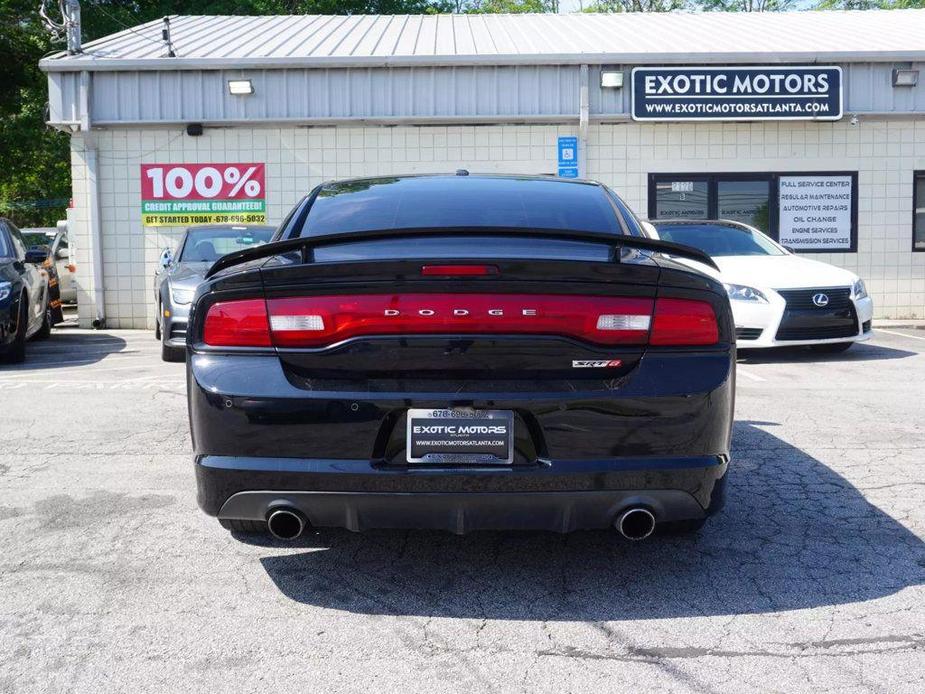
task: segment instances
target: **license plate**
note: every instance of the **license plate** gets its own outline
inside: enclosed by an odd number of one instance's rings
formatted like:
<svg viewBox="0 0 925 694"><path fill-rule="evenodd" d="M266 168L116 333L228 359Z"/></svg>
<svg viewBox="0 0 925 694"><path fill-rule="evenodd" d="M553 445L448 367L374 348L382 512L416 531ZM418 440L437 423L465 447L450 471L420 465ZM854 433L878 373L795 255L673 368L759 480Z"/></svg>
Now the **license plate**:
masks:
<svg viewBox="0 0 925 694"><path fill-rule="evenodd" d="M409 463L426 463L511 464L513 460L513 412L492 410L409 409L407 416L407 459Z"/></svg>

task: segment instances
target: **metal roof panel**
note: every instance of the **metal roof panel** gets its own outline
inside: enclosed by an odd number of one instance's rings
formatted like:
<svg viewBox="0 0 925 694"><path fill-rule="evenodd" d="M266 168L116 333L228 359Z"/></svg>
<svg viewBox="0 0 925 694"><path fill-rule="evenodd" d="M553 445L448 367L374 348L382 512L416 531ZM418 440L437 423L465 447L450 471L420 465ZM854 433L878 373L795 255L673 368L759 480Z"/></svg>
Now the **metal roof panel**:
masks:
<svg viewBox="0 0 925 694"><path fill-rule="evenodd" d="M156 20L85 44L84 53L72 56L60 53L42 60L40 66L48 71L69 70L205 69L275 67L339 67L392 65L555 64L640 64L703 63L920 61L925 58L925 10L729 13L659 13L502 15L202 16L171 16L171 31L177 57L168 59L161 37L162 20Z"/></svg>

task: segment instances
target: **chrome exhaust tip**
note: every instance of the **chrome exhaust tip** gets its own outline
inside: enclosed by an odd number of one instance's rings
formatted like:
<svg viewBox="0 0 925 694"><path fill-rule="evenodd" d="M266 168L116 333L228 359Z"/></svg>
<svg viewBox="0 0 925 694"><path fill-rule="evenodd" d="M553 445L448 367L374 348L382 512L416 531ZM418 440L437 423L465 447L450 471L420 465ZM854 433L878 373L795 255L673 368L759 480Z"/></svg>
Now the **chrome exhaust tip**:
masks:
<svg viewBox="0 0 925 694"><path fill-rule="evenodd" d="M645 539L651 535L654 531L656 522L655 517L652 512L645 508L639 507L633 507L623 512L617 519L614 526L623 537L629 540L636 541Z"/></svg>
<svg viewBox="0 0 925 694"><path fill-rule="evenodd" d="M292 540L298 538L304 531L307 523L305 517L299 512L293 509L287 508L275 508L270 511L267 516L267 523L270 534L277 539L282 540Z"/></svg>

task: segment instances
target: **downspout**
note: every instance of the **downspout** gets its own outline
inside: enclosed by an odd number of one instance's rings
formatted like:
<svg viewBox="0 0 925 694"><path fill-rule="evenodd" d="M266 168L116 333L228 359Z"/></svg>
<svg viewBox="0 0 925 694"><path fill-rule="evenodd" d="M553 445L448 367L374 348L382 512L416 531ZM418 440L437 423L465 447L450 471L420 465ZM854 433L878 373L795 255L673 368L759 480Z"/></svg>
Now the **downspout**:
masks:
<svg viewBox="0 0 925 694"><path fill-rule="evenodd" d="M96 329L105 328L105 313L103 283L103 266L102 233L100 214L98 178L99 173L98 152L94 136L91 132L90 103L90 76L88 71L82 71L80 75L80 129L83 134L85 164L87 171L87 215L92 246L93 284L93 299L95 310L95 317L90 324Z"/></svg>
<svg viewBox="0 0 925 694"><path fill-rule="evenodd" d="M578 177L583 179L587 177L588 167L588 142L589 120L589 65L580 65L580 70L579 113L579 133L578 137L579 143L578 151L579 155L578 165Z"/></svg>

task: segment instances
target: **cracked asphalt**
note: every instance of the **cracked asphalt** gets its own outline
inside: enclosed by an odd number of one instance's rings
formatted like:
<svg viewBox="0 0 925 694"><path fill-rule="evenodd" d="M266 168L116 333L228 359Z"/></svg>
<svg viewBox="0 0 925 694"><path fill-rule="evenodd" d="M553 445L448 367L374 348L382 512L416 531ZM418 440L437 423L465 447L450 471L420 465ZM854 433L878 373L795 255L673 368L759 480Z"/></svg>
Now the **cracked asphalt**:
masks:
<svg viewBox="0 0 925 694"><path fill-rule="evenodd" d="M925 692L925 331L895 330L836 357L804 352L744 355L739 364L737 416L728 505L700 534L630 544L609 533L544 534L484 533L460 537L439 533L322 531L292 545L230 534L196 508L182 365L160 363L157 343L146 332L69 330L28 346L28 362L0 369L0 692L201 691L459 691L604 692L630 690L688 691Z"/></svg>

